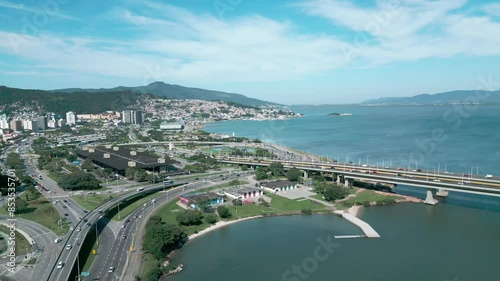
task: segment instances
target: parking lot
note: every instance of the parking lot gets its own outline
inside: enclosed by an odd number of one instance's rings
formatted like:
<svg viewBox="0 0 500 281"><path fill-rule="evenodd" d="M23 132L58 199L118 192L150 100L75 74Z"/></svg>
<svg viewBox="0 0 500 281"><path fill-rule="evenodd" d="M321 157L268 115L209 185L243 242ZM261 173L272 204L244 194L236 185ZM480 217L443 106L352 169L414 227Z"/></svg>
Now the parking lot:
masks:
<svg viewBox="0 0 500 281"><path fill-rule="evenodd" d="M283 197L294 200L297 199L311 196L317 194L313 192L306 190L309 188L305 186L299 186L301 187L291 190L285 191L281 191L276 194L282 196L284 196Z"/></svg>

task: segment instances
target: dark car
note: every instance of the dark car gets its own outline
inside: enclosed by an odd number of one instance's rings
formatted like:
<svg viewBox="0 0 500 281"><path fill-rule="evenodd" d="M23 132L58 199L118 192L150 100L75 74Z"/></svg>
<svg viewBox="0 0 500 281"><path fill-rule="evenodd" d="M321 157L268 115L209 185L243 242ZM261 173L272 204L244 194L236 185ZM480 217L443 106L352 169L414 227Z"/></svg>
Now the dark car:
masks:
<svg viewBox="0 0 500 281"><path fill-rule="evenodd" d="M65 213L64 216L69 216L69 214L67 213Z"/></svg>
<svg viewBox="0 0 500 281"><path fill-rule="evenodd" d="M67 208L67 206L65 205L61 206L64 208Z"/></svg>

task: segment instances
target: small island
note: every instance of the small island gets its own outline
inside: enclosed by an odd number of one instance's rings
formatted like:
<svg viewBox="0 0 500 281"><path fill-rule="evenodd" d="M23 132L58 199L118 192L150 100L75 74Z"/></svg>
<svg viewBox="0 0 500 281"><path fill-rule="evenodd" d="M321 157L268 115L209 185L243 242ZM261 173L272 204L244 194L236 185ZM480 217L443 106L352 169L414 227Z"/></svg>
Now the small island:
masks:
<svg viewBox="0 0 500 281"><path fill-rule="evenodd" d="M353 114L349 113L331 113L326 116L350 116Z"/></svg>

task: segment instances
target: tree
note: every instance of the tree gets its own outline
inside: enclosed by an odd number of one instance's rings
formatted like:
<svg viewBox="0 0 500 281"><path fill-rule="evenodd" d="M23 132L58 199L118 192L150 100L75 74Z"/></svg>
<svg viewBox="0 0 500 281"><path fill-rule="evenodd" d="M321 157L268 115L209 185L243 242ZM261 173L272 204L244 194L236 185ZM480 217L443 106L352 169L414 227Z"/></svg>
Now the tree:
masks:
<svg viewBox="0 0 500 281"><path fill-rule="evenodd" d="M205 216L205 221L210 224L213 224L217 222L217 215L215 214L209 214Z"/></svg>
<svg viewBox="0 0 500 281"><path fill-rule="evenodd" d="M345 189L339 186L329 186L324 189L323 195L326 201L334 201L336 200L345 198L345 197L348 193Z"/></svg>
<svg viewBox="0 0 500 281"><path fill-rule="evenodd" d="M24 169L24 164L19 154L15 153L9 153L6 159L5 163L7 167L14 169Z"/></svg>
<svg viewBox="0 0 500 281"><path fill-rule="evenodd" d="M181 247L187 242L188 238L186 234L182 229L175 225L162 223L161 217L157 216L152 216L146 225L146 233L144 237L143 244L143 248L149 253L153 255L156 259L161 260L165 259L170 252Z"/></svg>
<svg viewBox="0 0 500 281"><path fill-rule="evenodd" d="M230 212L229 208L228 208L225 206L220 206L217 208L217 212L221 218L228 218L232 216L231 212Z"/></svg>
<svg viewBox="0 0 500 281"><path fill-rule="evenodd" d="M193 210L187 210L177 215L176 219L180 224L188 226L200 224L202 218L203 217L201 212Z"/></svg>
<svg viewBox="0 0 500 281"><path fill-rule="evenodd" d="M70 190L89 190L96 189L100 188L100 181L96 179L94 175L90 173L88 173L81 171L77 171L65 176L61 181L60 184L63 188Z"/></svg>
<svg viewBox="0 0 500 281"><path fill-rule="evenodd" d="M274 163L270 164L269 169L271 172L273 176L280 176L284 174L283 164L278 162L272 162Z"/></svg>
<svg viewBox="0 0 500 281"><path fill-rule="evenodd" d="M267 173L267 169L265 168L259 167L256 171L255 173L257 181L258 180L261 180L266 179L270 176Z"/></svg>
<svg viewBox="0 0 500 281"><path fill-rule="evenodd" d="M81 166L81 169L88 171L90 171L94 169L95 167L93 163L89 160L87 160L83 162Z"/></svg>
<svg viewBox="0 0 500 281"><path fill-rule="evenodd" d="M288 170L286 176L288 180L293 181L298 181L300 179L301 175L302 174L300 170L294 167Z"/></svg>
<svg viewBox="0 0 500 281"><path fill-rule="evenodd" d="M249 169L247 165L242 165L241 168L242 171L247 171Z"/></svg>
<svg viewBox="0 0 500 281"><path fill-rule="evenodd" d="M234 199L233 201L232 199L232 204L235 206L242 206L243 204L242 200L238 199Z"/></svg>
<svg viewBox="0 0 500 281"><path fill-rule="evenodd" d="M66 158L69 162L73 162L77 160L77 156L73 154L69 154Z"/></svg>

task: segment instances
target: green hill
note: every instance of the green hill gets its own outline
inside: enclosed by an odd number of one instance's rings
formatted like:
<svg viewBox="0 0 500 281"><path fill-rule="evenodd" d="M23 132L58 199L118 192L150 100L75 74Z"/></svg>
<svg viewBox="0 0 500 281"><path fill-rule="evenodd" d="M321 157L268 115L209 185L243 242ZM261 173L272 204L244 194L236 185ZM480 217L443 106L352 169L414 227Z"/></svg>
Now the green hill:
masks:
<svg viewBox="0 0 500 281"><path fill-rule="evenodd" d="M141 96L134 92L130 91L100 92L88 92L66 93L52 92L40 90L27 90L0 86L0 106L9 106L14 104L25 105L31 105L35 103L43 107L46 111L53 112L60 114L64 114L68 111L74 111L76 108L79 112L92 113L99 113L110 110L116 111L120 111L125 109L129 106L137 103Z"/></svg>
<svg viewBox="0 0 500 281"><path fill-rule="evenodd" d="M210 100L220 100L250 106L281 105L279 104L247 97L241 94L229 93L218 91L195 88L181 86L179 85L167 84L163 82L155 82L146 86L132 87L123 87L123 86L107 89L85 89L75 88L54 90L51 92L101 92L124 91L130 91L142 94L148 93L159 97L163 97L173 99L187 99Z"/></svg>

